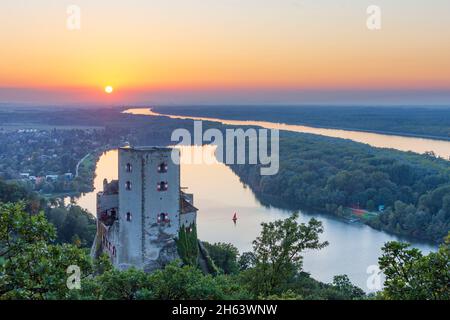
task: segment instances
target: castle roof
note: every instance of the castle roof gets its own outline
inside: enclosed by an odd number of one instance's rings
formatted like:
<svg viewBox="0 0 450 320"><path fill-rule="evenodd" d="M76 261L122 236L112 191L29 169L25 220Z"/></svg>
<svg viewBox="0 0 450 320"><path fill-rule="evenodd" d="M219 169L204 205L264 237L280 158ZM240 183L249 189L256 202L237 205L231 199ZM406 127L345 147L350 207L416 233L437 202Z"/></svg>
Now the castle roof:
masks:
<svg viewBox="0 0 450 320"><path fill-rule="evenodd" d="M182 196L180 200L181 206L181 214L185 214L193 212L197 212L199 210L190 203L183 197Z"/></svg>

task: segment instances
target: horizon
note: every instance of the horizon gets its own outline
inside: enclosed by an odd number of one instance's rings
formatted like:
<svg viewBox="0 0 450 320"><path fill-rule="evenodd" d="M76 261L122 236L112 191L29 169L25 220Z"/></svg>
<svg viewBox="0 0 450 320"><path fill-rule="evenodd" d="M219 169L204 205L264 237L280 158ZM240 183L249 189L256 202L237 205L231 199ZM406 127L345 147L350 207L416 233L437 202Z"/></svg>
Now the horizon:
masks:
<svg viewBox="0 0 450 320"><path fill-rule="evenodd" d="M84 0L75 1L79 12L74 11L69 1L44 0L39 3L5 0L0 15L4 32L0 33L0 41L6 44L0 63L0 103L58 105L124 105L142 104L155 105L373 105L450 106L450 43L443 40L450 38L450 21L445 17L450 8L448 1L436 0L431 8L425 0L376 1L381 10L380 30L369 30L366 24L370 15L366 10L373 2L352 0L338 3L328 0L318 4L313 1L297 1L249 0L243 3L236 0L218 1L206 5L200 0L175 0L169 4L160 0L147 1L135 0L130 4L100 0L95 2ZM79 28L68 28L74 17L79 19ZM115 88L109 95L104 92L106 85Z"/></svg>

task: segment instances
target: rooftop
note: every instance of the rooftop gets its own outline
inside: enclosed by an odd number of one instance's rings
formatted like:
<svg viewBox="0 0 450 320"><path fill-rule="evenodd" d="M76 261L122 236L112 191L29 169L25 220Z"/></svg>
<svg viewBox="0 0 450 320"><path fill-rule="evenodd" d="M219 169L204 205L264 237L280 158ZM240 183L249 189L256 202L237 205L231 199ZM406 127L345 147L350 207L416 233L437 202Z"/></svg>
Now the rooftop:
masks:
<svg viewBox="0 0 450 320"><path fill-rule="evenodd" d="M184 214L193 212L197 212L199 210L190 203L183 197L182 196L180 200L181 202L181 214Z"/></svg>

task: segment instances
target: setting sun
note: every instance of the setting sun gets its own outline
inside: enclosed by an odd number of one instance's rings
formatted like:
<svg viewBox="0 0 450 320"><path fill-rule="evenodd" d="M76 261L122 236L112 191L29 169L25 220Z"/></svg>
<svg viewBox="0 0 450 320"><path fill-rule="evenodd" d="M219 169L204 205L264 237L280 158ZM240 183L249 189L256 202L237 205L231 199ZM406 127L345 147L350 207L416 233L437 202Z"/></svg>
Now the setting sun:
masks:
<svg viewBox="0 0 450 320"><path fill-rule="evenodd" d="M111 86L106 86L104 90L106 93L111 94L113 91L113 87Z"/></svg>

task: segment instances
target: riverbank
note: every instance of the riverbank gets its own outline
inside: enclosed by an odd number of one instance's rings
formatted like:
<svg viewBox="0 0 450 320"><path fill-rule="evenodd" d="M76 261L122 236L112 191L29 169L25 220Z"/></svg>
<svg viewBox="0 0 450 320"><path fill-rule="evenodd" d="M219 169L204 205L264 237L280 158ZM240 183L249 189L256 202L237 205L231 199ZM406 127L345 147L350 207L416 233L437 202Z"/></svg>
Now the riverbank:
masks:
<svg viewBox="0 0 450 320"><path fill-rule="evenodd" d="M92 151L79 160L76 166L76 174L74 179L77 183L77 190L48 194L43 194L41 195L48 199L55 198L77 198L83 195L81 194L89 193L94 191L94 182L96 175L96 166L99 159L102 154L112 147L108 147ZM93 215L96 212L92 212Z"/></svg>
<svg viewBox="0 0 450 320"><path fill-rule="evenodd" d="M245 188L237 175L227 166L221 163L205 164L187 164L181 166L181 185L188 188L188 192L194 194L194 204L199 210L197 214L197 229L199 238L210 243L232 243L241 253L252 251L252 242L259 236L261 229L261 224L281 219L285 219L291 215L292 210L282 210L274 205L262 204L250 188ZM347 223L333 215L324 213L320 211L306 212L302 211L297 222L307 223L312 217L322 222L324 229L322 240L330 242L329 246L319 251L304 251L304 270L319 281L329 283L333 281L333 276L340 274L347 274L352 282L365 289L368 275L366 271L368 266L377 264L383 245L390 241L402 241L402 238L372 228L362 223ZM102 189L102 182L105 178L109 181L117 178L118 154L116 149L105 152L101 155L96 167L96 174L94 183L95 191L84 194L80 197L73 199L74 203L95 214L96 209L96 192ZM408 241L415 247L425 254L436 250L436 246L420 241ZM238 217L236 224L231 220L235 211ZM185 153L188 157L190 152ZM71 200L66 198L67 203Z"/></svg>
<svg viewBox="0 0 450 320"><path fill-rule="evenodd" d="M164 116L173 119L184 119L210 121L232 126L253 126L286 131L280 134L280 172L274 176L260 176L257 166L241 166L238 175L257 192L279 195L283 201L299 204L304 207L336 215L340 206L345 207L355 206L371 210L380 206L385 207L387 211L369 222L371 227L398 235L438 243L442 242L448 231L450 223L442 211L446 189L450 187L449 162L434 156L447 156L450 151L450 141L411 138L338 130L338 131L264 122L220 119L158 114L148 108L127 109L125 113L150 116ZM436 197L431 205L432 201L424 202L425 197ZM433 151L426 156L421 153Z"/></svg>
<svg viewBox="0 0 450 320"><path fill-rule="evenodd" d="M250 189L262 206L279 209L288 212L300 212L306 216L315 217L319 216L334 220L340 223L344 223L355 227L364 226L368 227L372 230L396 237L395 241L399 241L411 243L420 242L432 247L436 247L442 242L435 242L428 239L420 238L394 232L384 229L377 225L371 224L377 217L381 213L373 214L369 219L348 212L352 210L352 208L340 208L336 211L327 211L319 207L309 207L293 202L289 199L284 198L271 194L263 194L250 185L243 181L239 173L234 170L232 171L238 176L245 187ZM342 210L342 215L338 212Z"/></svg>
<svg viewBox="0 0 450 320"><path fill-rule="evenodd" d="M276 113L272 115L261 114L260 111L256 117L254 112L249 112L250 108L244 108L244 115L240 108L238 115L232 108L224 110L216 107L212 109L204 110L199 107L194 110L194 108L170 107L153 107L151 110L162 115L179 116L202 118L218 118L228 121L236 121L271 122L284 125L301 126L306 126L318 129L343 130L348 131L363 132L387 135L427 139L447 141L450 141L450 130L447 131L447 135L439 135L426 133L408 132L404 130L392 130L355 127L351 125L332 125L318 122L321 117L330 117L326 109L330 109L335 113L336 108L325 108L324 112L320 113L322 107L318 107L312 111L302 113L304 107L299 107L296 109L293 107L272 107L271 109ZM378 116L388 114L385 118L386 121L392 121L393 115L389 115L392 110L384 108L379 112ZM350 110L354 113L357 108L340 107L339 112L344 115L346 111ZM295 117L295 113L290 117L287 115L294 110L299 112L302 116L296 115L300 119L291 120ZM315 120L308 121L303 119L310 117L312 112L316 112ZM279 119L279 112L288 111L285 117L281 117L282 120ZM366 108L360 107L362 114L371 108ZM440 115L436 115L437 120L443 121ZM334 122L339 122L339 120L332 117ZM436 112L443 112L443 110L437 110ZM412 108L412 112L417 109ZM370 120L370 111L368 117ZM281 111L277 110L281 108ZM450 114L449 108L448 114Z"/></svg>
<svg viewBox="0 0 450 320"><path fill-rule="evenodd" d="M432 152L432 155L439 157L448 161L450 154L450 141L419 138L390 135L386 135L359 131L352 131L328 129L322 129L297 125L293 125L264 121L238 120L228 120L216 118L200 117L179 115L163 114L155 112L150 108L136 108L122 111L124 113L136 115L168 117L172 119L194 120L214 122L224 125L247 127L259 127L267 129L274 129L288 132L305 133L342 139L350 140L361 143L367 144L373 147L380 148L395 149L405 152L413 152L419 154L423 154Z"/></svg>

